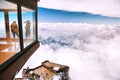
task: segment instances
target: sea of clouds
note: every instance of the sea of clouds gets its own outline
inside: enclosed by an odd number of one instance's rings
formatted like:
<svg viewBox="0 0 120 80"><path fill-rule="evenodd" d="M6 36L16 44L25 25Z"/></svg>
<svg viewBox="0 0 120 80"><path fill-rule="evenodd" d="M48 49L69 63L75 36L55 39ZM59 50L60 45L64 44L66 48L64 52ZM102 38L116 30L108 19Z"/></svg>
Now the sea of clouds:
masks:
<svg viewBox="0 0 120 80"><path fill-rule="evenodd" d="M69 74L71 78L71 80L120 80L120 62L119 64L120 58L120 26L110 25L102 25L104 24L98 25L94 25L83 23L40 23L39 26L38 34L38 38L40 42L40 46L35 53L34 53L23 67L23 68L27 68L28 66L31 68L37 67L37 66L41 65L41 62L48 60L52 62L69 66L70 68ZM17 77L21 77L22 72L21 74L22 68L21 71L15 76Z"/></svg>

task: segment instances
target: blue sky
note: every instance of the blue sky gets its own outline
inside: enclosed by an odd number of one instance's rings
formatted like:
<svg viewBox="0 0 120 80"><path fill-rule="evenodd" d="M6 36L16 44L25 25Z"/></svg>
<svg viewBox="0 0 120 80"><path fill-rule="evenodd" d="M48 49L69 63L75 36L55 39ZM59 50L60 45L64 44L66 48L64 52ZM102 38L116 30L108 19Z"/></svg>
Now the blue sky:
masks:
<svg viewBox="0 0 120 80"><path fill-rule="evenodd" d="M82 23L97 24L120 24L120 18L116 17L103 16L103 15L98 14L94 14L86 12L75 12L62 10L52 9L45 8L39 7L38 9L39 13L38 11L39 22L43 22L48 23L46 22L51 23Z"/></svg>
<svg viewBox="0 0 120 80"><path fill-rule="evenodd" d="M120 23L120 1L118 0L42 0L38 3L39 9L38 8L39 12L39 22L54 22L52 23L60 22L64 23L68 22L75 23L83 23L100 24L120 24L119 21Z"/></svg>
<svg viewBox="0 0 120 80"><path fill-rule="evenodd" d="M77 11L78 12L86 12L94 14L98 14L106 16L116 17L120 17L120 0L40 0L40 2L38 4L39 7L41 7L53 9L63 10L75 12Z"/></svg>

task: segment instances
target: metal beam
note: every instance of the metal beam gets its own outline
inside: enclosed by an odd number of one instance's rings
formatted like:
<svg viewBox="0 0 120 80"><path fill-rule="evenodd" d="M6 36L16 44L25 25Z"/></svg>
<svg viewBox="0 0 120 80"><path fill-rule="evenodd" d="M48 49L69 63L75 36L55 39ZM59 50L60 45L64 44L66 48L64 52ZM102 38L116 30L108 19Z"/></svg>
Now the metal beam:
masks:
<svg viewBox="0 0 120 80"><path fill-rule="evenodd" d="M9 22L9 18L8 11L6 11L4 13L5 21L6 33L6 37L8 41L10 39L10 35Z"/></svg>

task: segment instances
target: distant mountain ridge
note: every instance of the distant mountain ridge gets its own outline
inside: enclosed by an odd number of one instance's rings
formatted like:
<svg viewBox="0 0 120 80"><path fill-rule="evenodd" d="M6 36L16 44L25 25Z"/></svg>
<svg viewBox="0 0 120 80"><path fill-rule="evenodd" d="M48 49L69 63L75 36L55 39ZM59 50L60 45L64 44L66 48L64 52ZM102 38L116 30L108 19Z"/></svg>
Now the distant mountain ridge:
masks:
<svg viewBox="0 0 120 80"><path fill-rule="evenodd" d="M118 24L120 22L120 18L114 17L103 16L101 15L88 13L86 12L73 12L60 10L50 9L39 7L38 6L38 11L39 17L38 15L39 19L39 22L49 22L56 23L57 22L66 23L70 22L68 23L86 23L99 24L103 23L107 24L110 23L114 23Z"/></svg>

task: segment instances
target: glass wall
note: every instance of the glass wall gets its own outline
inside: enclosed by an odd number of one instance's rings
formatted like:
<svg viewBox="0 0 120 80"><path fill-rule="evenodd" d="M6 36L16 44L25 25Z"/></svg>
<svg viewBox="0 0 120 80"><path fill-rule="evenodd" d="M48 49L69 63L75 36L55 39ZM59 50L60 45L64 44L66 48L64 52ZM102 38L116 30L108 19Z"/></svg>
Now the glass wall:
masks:
<svg viewBox="0 0 120 80"><path fill-rule="evenodd" d="M29 44L36 40L36 30L35 27L36 29L35 25L36 27L35 22L35 11L24 7L22 7L22 23L23 35L24 47L28 46Z"/></svg>
<svg viewBox="0 0 120 80"><path fill-rule="evenodd" d="M35 23L36 18L34 17L36 17L35 10L30 9L22 6L24 4L18 5L15 3L9 2L5 0L0 0L0 64L4 63L6 61L14 55L22 50L23 50L29 45L35 41L36 41L36 21ZM19 14L21 15L18 15L18 13L19 11L20 12ZM10 6L5 6L5 5L9 5ZM22 19L22 24L21 22ZM18 9L20 10L17 10Z"/></svg>
<svg viewBox="0 0 120 80"><path fill-rule="evenodd" d="M19 41L20 43L19 38L19 31L18 20L17 5L13 3L3 0L0 0L0 65L6 61L14 55L20 51L20 46ZM7 6L4 5L9 5L9 7Z"/></svg>

